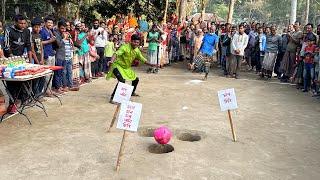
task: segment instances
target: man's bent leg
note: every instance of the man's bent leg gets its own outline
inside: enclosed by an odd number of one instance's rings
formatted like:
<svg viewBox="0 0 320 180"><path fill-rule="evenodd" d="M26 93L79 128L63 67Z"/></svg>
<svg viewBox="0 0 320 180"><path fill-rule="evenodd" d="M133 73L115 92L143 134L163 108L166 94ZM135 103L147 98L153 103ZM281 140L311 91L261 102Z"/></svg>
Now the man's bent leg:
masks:
<svg viewBox="0 0 320 180"><path fill-rule="evenodd" d="M125 79L123 78L121 74L117 68L116 67L113 71L114 76L116 77L119 82L125 83ZM111 96L111 99L109 100L112 100L116 91L118 84L117 82L117 85L115 87Z"/></svg>
<svg viewBox="0 0 320 180"><path fill-rule="evenodd" d="M136 89L139 82L139 78L137 77L133 82L132 80L132 85L134 88L132 94L133 96L135 93Z"/></svg>

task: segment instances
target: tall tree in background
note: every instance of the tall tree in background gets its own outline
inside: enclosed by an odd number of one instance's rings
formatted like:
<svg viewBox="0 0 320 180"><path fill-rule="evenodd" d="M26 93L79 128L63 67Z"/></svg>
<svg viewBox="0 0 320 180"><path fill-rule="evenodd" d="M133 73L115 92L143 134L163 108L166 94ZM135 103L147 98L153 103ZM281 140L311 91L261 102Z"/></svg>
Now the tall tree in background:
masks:
<svg viewBox="0 0 320 180"><path fill-rule="evenodd" d="M290 23L292 24L296 21L297 13L297 0L291 0L291 10Z"/></svg>
<svg viewBox="0 0 320 180"><path fill-rule="evenodd" d="M206 6L209 0L201 0L201 18L203 19L205 14L206 8Z"/></svg>
<svg viewBox="0 0 320 180"><path fill-rule="evenodd" d="M186 15L186 7L187 3L186 0L180 0L179 13L179 20L181 23L185 21Z"/></svg>
<svg viewBox="0 0 320 180"><path fill-rule="evenodd" d="M165 6L165 11L163 21L163 23L166 23L167 19L168 9L169 4L169 0L164 0L166 1Z"/></svg>
<svg viewBox="0 0 320 180"><path fill-rule="evenodd" d="M5 22L6 12L6 0L2 0L2 22Z"/></svg>
<svg viewBox="0 0 320 180"><path fill-rule="evenodd" d="M229 10L228 15L227 22L231 24L232 22L234 10L234 7L236 0L230 0L229 5Z"/></svg>
<svg viewBox="0 0 320 180"><path fill-rule="evenodd" d="M310 5L310 0L306 0L305 16L304 22L305 22L306 25L309 21L309 17Z"/></svg>

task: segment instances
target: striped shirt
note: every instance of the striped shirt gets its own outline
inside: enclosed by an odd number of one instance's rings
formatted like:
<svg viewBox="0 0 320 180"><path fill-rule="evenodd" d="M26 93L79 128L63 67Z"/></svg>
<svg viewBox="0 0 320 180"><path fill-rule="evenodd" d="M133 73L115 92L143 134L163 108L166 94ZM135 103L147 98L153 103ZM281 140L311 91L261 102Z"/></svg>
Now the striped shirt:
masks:
<svg viewBox="0 0 320 180"><path fill-rule="evenodd" d="M70 40L63 40L63 41L65 45L65 51L66 55L65 56L65 60L72 60L73 56L73 52L72 43L71 45Z"/></svg>

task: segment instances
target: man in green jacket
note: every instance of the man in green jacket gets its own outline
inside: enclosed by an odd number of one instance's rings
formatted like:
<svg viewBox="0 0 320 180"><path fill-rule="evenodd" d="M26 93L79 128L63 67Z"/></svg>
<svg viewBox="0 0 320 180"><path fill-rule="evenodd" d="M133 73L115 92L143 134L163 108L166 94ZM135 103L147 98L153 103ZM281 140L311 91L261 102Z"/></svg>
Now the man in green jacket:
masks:
<svg viewBox="0 0 320 180"><path fill-rule="evenodd" d="M119 82L125 83L126 80L132 81L132 86L134 86L133 93L132 91L132 96L139 96L139 95L135 93L139 80L131 66L132 66L132 62L136 59L140 61L140 62L150 66L156 66L147 62L146 58L144 57L138 47L139 47L140 43L140 38L138 35L134 34L131 38L131 43L128 43L121 46L116 52L113 56L109 64L112 64L109 72L106 77L108 79L112 78L116 78ZM109 103L113 103L112 99L113 99L115 92L117 88L118 84L117 84L112 94Z"/></svg>

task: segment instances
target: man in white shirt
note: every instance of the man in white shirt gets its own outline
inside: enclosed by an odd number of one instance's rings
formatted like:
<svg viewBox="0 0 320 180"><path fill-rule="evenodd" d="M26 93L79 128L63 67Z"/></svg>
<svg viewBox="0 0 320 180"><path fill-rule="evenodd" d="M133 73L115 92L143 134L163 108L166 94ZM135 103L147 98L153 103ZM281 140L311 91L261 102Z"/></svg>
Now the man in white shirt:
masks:
<svg viewBox="0 0 320 180"><path fill-rule="evenodd" d="M248 36L244 31L244 25L242 24L240 25L239 26L239 32L238 32L233 36L231 44L231 53L232 55L230 59L228 59L227 64L229 75L232 75L233 78L237 78L239 74L240 67L242 59L244 55L244 51L248 44L249 37Z"/></svg>
<svg viewBox="0 0 320 180"><path fill-rule="evenodd" d="M98 61L98 76L102 77L103 76L103 72L105 72L107 71L107 67L106 60L104 57L104 47L105 49L106 42L108 39L108 33L106 32L104 28L100 27L98 18L93 21L93 27L91 31L91 33L94 37L95 41L95 46L97 50L97 54L98 54L100 58Z"/></svg>

